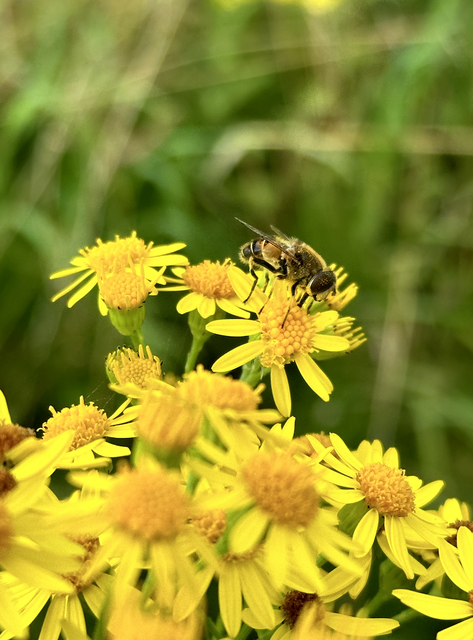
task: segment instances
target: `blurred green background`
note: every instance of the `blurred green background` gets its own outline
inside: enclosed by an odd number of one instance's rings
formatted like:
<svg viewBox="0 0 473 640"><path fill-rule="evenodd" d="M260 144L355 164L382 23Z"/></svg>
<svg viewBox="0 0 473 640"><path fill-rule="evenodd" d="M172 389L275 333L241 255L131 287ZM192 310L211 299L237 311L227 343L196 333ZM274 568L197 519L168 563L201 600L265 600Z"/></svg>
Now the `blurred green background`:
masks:
<svg viewBox="0 0 473 640"><path fill-rule="evenodd" d="M328 261L343 265L360 287L359 297L346 309L363 327L370 341L350 356L322 363L336 388L327 405L311 392L295 370L290 378L298 431L337 431L354 447L365 437L400 447L402 466L427 481L442 477L448 484L442 495L472 501L473 407L472 395L473 295L473 3L469 0L345 0L325 11L298 3L250 2L228 8L210 0L42 0L4 0L1 4L0 35L1 139L0 186L0 384L16 422L37 428L48 418L50 403L58 410L78 401L81 394L108 411L117 404L107 386L103 366L106 353L124 342L97 310L95 295L89 295L69 311L64 299L52 304L49 299L66 281L49 281L49 273L67 266L80 247L136 230L141 238L159 244L184 240L191 263L238 256L238 247L252 237L233 217L237 216L268 232L270 223L314 246ZM180 293L163 293L147 302L146 338L167 369L181 374L190 339L185 318L174 311ZM237 342L214 337L201 356L206 367Z"/></svg>

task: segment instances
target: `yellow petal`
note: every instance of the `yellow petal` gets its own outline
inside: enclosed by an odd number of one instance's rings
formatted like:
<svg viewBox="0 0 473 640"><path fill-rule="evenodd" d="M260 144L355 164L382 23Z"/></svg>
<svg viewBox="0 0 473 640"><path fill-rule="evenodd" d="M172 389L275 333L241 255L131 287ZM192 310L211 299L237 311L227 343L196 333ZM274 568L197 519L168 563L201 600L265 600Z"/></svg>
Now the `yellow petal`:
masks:
<svg viewBox="0 0 473 640"><path fill-rule="evenodd" d="M238 317L246 319L250 318L250 313L242 309L235 304L230 300L224 298L216 300L218 306L225 312Z"/></svg>
<svg viewBox="0 0 473 640"><path fill-rule="evenodd" d="M211 368L215 372L227 372L239 367L249 362L259 356L263 350L263 344L261 340L256 340L237 347L218 359Z"/></svg>
<svg viewBox="0 0 473 640"><path fill-rule="evenodd" d="M461 526L457 533L457 545L461 561L469 582L473 585L473 533L465 526Z"/></svg>
<svg viewBox="0 0 473 640"><path fill-rule="evenodd" d="M202 318L207 318L211 316L215 315L216 308L215 299L206 297L207 296L203 296L198 306L198 312Z"/></svg>
<svg viewBox="0 0 473 640"><path fill-rule="evenodd" d="M242 600L240 582L238 571L235 565L229 562L225 566L220 575L219 582L219 598L220 612L226 629L230 636L234 637L238 634L241 624L241 620Z"/></svg>
<svg viewBox="0 0 473 640"><path fill-rule="evenodd" d="M359 545L360 549L354 552L355 557L362 557L366 555L372 547L379 527L379 515L377 509L370 509L362 518L358 524L353 535L353 541Z"/></svg>
<svg viewBox="0 0 473 640"><path fill-rule="evenodd" d="M176 306L176 308L179 314L184 314L194 310L197 308L203 296L194 292L191 292L179 300Z"/></svg>
<svg viewBox="0 0 473 640"><path fill-rule="evenodd" d="M270 371L271 387L275 403L278 410L285 418L291 415L291 398L289 385L286 373L284 367L280 368L273 364Z"/></svg>
<svg viewBox="0 0 473 640"><path fill-rule="evenodd" d="M206 326L206 330L212 333L235 337L239 337L255 335L261 332L261 326L259 321L239 319L224 319L222 320L216 320L209 322Z"/></svg>
<svg viewBox="0 0 473 640"><path fill-rule="evenodd" d="M5 424L11 424L12 421L10 416L6 399L2 391L0 389L0 420L4 420Z"/></svg>
<svg viewBox="0 0 473 640"><path fill-rule="evenodd" d="M71 308L73 306L96 286L97 282L97 277L94 273L94 276L85 284L74 294L70 297L67 303L68 308Z"/></svg>
<svg viewBox="0 0 473 640"><path fill-rule="evenodd" d="M321 369L308 354L298 353L293 357L302 376L311 389L325 401L329 401L329 393L333 390L333 386L329 379Z"/></svg>
<svg viewBox="0 0 473 640"><path fill-rule="evenodd" d="M385 634L400 626L398 621L390 619L376 618L361 618L330 612L326 612L324 619L327 625L334 630L350 636L367 636L371 637Z"/></svg>
<svg viewBox="0 0 473 640"><path fill-rule="evenodd" d="M406 605L427 616L438 619L447 620L466 618L472 615L472 610L470 604L466 601L440 597L416 592L404 589L397 589L392 591L393 595L398 598Z"/></svg>
<svg viewBox="0 0 473 640"><path fill-rule="evenodd" d="M347 350L350 346L349 341L345 338L338 336L333 335L317 334L313 340L313 344L316 349L320 349L326 351L334 352Z"/></svg>

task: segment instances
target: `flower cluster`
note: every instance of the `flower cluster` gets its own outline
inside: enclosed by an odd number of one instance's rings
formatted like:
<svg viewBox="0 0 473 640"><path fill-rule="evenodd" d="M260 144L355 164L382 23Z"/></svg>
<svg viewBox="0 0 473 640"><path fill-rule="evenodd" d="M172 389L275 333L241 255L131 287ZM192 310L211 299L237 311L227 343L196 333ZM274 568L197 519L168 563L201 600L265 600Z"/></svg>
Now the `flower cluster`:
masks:
<svg viewBox="0 0 473 640"><path fill-rule="evenodd" d="M366 440L352 451L338 434L311 433L297 439L286 368L294 364L311 391L327 403L334 387L318 362L353 351L366 340L352 317L341 314L357 293L356 284L343 288L346 273L332 265L338 284L322 301L297 295L297 283L271 276L256 280L229 261L186 266L187 259L173 253L184 246L180 243L154 248L133 235L81 250L72 267L53 276L84 274L55 296L55 300L83 284L68 302L70 307L98 283L100 304L122 335L127 331L135 348L122 346L107 356L106 367L111 389L121 396L119 408L111 414L84 398L59 411L50 406L51 417L35 431L13 423L4 396L0 393L0 624L3 638L27 638L30 625L46 610L40 638L89 640L91 618L96 620L94 636L125 640L141 637L213 640L262 637L275 640L347 640L388 634L399 626L399 617L375 615L383 604L400 602L428 616L466 620L437 634L440 640L473 637L473 530L468 507L451 499L437 509L426 509L443 487L442 481L426 483L402 470L397 450ZM163 372L163 363L144 342L140 327L145 315L117 319L113 312L129 314L144 306L147 295L159 290L187 292L177 305L178 313L188 313L192 344L183 372ZM210 369L198 362L203 345L214 334L249 339L219 357ZM61 500L49 487L50 476L58 469L67 470L68 491ZM263 393L267 374L276 408L264 407ZM240 378L222 375L242 367ZM126 444L108 441L127 438Z"/></svg>

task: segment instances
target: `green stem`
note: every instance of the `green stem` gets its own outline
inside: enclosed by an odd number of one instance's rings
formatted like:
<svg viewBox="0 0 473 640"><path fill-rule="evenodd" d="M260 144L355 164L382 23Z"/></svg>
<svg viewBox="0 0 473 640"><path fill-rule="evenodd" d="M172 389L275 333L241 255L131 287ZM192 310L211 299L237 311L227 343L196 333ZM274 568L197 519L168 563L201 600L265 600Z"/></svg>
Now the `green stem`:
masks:
<svg viewBox="0 0 473 640"><path fill-rule="evenodd" d="M260 358L258 357L243 366L241 375L240 380L249 384L254 388L260 383L263 376L265 372L261 365Z"/></svg>
<svg viewBox="0 0 473 640"><path fill-rule="evenodd" d="M189 372L194 370L197 362L198 357L204 345L208 338L206 336L202 337L198 337L194 336L191 348L187 356L185 367L185 373L189 373Z"/></svg>
<svg viewBox="0 0 473 640"><path fill-rule="evenodd" d="M138 328L135 332L130 335L130 337L132 341L133 346L137 351L140 345L145 346L143 332L142 334L141 328Z"/></svg>

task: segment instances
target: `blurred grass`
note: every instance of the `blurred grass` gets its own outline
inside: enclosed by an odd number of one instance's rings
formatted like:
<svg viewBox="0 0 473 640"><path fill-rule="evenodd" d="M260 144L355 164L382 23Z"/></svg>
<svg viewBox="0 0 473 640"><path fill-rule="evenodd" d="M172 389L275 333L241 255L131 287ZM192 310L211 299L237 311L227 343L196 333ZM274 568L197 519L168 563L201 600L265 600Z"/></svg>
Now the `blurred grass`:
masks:
<svg viewBox="0 0 473 640"><path fill-rule="evenodd" d="M441 477L449 483L444 494L472 501L473 401L471 390L473 295L473 71L473 5L470 0L347 0L331 13L311 12L296 4L247 2L229 11L208 0L136 0L11 1L0 4L0 90L1 94L0 217L0 382L15 420L38 428L47 417L49 403L58 409L77 402L81 394L103 407L112 400L102 371L105 354L122 342L99 314L92 295L68 311L63 300L53 304L48 301L59 285L48 280L49 272L65 267L80 247L136 231L148 242L186 241L190 260L237 258L238 247L249 238L246 230L233 219L235 215L265 230L272 224L314 246L330 262L341 263L360 286L360 294L348 310L363 326L370 341L351 357L323 363L336 388L329 404L321 403L295 375L290 377L299 431L337 430L354 447L366 436L400 448L403 466L427 480ZM181 371L190 339L185 322L173 309L179 295L169 293L149 301L145 336L170 371ZM229 343L217 338L209 343L202 357L208 367Z"/></svg>

